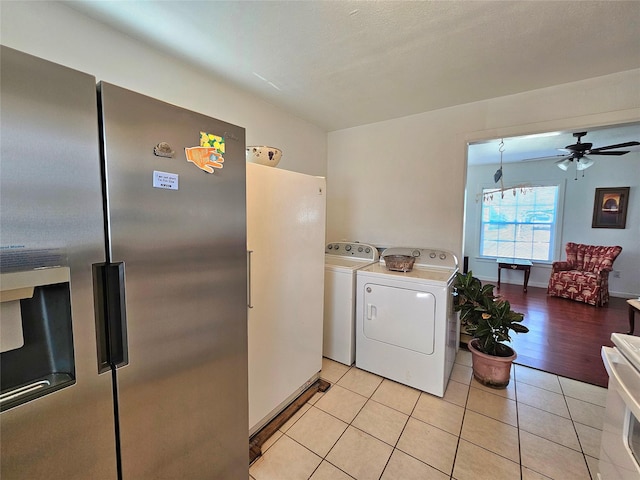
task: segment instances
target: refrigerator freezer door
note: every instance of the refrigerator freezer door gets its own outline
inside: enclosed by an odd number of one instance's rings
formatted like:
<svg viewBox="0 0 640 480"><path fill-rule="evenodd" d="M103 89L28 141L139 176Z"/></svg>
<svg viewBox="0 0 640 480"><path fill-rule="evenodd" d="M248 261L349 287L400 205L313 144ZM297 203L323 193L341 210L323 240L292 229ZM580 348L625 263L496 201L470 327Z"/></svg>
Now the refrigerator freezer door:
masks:
<svg viewBox="0 0 640 480"><path fill-rule="evenodd" d="M72 354L75 372L75 384L2 412L0 416L1 446L1 479L116 479L116 462L111 377L108 373L98 376L92 284L92 263L105 261L95 78L91 76L1 46L1 69L0 208L0 245L2 253L24 251L26 264L35 252L46 257L48 251L55 252L69 268L73 349ZM25 348L35 348L28 344L31 331L24 331ZM3 351L2 368L8 367Z"/></svg>
<svg viewBox="0 0 640 480"><path fill-rule="evenodd" d="M104 147L110 262L124 262L128 350L128 365L116 369L123 476L124 480L192 478L248 478L247 395L247 290L245 158L245 134L244 129L102 82L100 86ZM188 162L185 149L200 146L201 132L225 138L223 161L210 151L192 150Z"/></svg>
<svg viewBox="0 0 640 480"><path fill-rule="evenodd" d="M322 361L325 220L326 210L325 179L256 164L247 163L248 247L251 252L251 296L253 308L249 309L249 430L252 435L290 402L321 371Z"/></svg>

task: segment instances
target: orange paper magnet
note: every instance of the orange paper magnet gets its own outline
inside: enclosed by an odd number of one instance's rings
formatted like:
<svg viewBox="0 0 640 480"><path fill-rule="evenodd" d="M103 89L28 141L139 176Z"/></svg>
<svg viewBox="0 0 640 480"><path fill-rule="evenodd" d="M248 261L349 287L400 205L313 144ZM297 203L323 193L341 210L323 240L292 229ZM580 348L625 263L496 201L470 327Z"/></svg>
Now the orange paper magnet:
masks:
<svg viewBox="0 0 640 480"><path fill-rule="evenodd" d="M223 168L224 159L220 153L219 154L216 148L208 147L186 147L185 150L186 157L188 161L193 163L202 170L208 173L213 173L215 168Z"/></svg>

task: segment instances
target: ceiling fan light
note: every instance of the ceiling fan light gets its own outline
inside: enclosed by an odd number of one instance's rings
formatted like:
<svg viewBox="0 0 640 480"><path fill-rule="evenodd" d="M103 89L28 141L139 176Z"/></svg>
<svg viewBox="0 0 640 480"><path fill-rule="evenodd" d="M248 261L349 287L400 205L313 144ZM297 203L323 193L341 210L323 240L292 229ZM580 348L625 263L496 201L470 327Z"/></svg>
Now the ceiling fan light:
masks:
<svg viewBox="0 0 640 480"><path fill-rule="evenodd" d="M577 170L585 170L594 164L595 162L594 160L585 156L578 160L577 165Z"/></svg>
<svg viewBox="0 0 640 480"><path fill-rule="evenodd" d="M556 165L562 170L567 171L569 167L571 164L571 160L567 158L564 159L558 162L556 162Z"/></svg>

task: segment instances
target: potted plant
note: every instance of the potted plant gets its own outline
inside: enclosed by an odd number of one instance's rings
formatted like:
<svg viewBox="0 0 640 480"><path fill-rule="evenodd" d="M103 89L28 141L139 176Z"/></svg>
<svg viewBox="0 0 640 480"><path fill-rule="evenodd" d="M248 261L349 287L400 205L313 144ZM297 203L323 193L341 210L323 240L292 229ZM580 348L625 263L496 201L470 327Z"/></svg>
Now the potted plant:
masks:
<svg viewBox="0 0 640 480"><path fill-rule="evenodd" d="M455 305L455 311L460 312L461 325L468 334L474 338L467 345L472 354L473 369L474 377L483 384L495 388L504 388L509 384L511 366L517 355L511 347L502 343L511 341L510 332L525 333L529 331L527 327L521 324L524 318L524 314L512 311L508 301L493 294L494 285L484 284L470 272L465 274L457 273L454 283L457 293Z"/></svg>

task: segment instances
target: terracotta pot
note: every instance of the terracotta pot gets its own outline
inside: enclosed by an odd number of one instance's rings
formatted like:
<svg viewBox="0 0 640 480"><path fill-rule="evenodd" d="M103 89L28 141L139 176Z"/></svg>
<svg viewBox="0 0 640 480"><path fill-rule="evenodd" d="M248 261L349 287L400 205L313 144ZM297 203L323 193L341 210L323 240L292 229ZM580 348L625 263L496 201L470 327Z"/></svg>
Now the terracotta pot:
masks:
<svg viewBox="0 0 640 480"><path fill-rule="evenodd" d="M473 373L475 378L481 383L486 386L494 388L504 388L509 384L511 367L513 362L517 356L514 350L507 346L512 353L512 355L505 357L489 355L478 350L476 346L479 340L473 338L467 345L469 350L472 354Z"/></svg>

